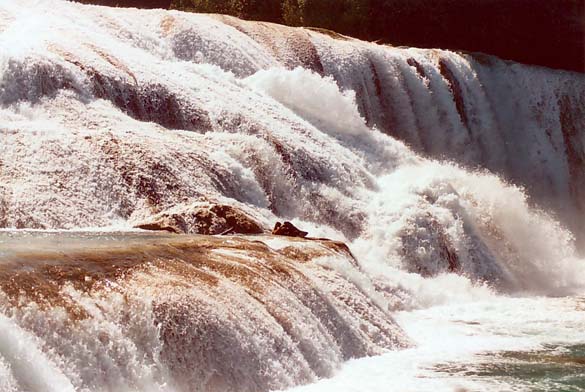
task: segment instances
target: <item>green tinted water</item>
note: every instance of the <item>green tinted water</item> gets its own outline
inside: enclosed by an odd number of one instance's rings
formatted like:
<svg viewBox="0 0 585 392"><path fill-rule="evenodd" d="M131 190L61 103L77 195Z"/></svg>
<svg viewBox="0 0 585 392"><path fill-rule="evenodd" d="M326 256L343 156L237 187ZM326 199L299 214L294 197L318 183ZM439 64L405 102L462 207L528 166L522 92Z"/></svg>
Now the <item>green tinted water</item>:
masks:
<svg viewBox="0 0 585 392"><path fill-rule="evenodd" d="M479 356L477 364L440 364L434 370L451 375L463 376L483 381L489 380L506 386L506 390L540 392L581 392L585 391L585 344L563 347L550 345L541 350L528 352L522 352L510 351L498 353L490 353Z"/></svg>

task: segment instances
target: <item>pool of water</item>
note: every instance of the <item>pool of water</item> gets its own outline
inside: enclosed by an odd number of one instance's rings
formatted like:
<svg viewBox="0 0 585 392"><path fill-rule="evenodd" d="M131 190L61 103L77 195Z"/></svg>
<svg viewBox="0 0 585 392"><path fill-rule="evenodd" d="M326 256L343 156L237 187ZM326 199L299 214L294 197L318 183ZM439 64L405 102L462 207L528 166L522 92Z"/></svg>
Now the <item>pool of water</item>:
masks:
<svg viewBox="0 0 585 392"><path fill-rule="evenodd" d="M350 361L331 379L295 389L295 392L356 392L360 391L377 392L440 392L545 392L585 392L585 297L550 298L546 297L509 297L495 294L491 300L457 304L450 304L407 312L397 313L396 318L416 344L414 348L385 354L381 356Z"/></svg>
<svg viewBox="0 0 585 392"><path fill-rule="evenodd" d="M509 351L481 354L476 363L460 364L442 364L435 366L433 370L438 373L481 380L499 381L503 384L520 387L536 392L561 391L585 391L585 344L566 347L551 345L540 350L528 351Z"/></svg>

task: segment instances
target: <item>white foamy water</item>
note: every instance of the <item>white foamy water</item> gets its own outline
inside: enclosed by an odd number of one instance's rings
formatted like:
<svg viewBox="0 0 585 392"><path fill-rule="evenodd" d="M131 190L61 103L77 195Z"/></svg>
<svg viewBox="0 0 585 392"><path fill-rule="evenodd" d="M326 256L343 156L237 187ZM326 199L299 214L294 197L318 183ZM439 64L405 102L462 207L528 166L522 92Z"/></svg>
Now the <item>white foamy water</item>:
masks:
<svg viewBox="0 0 585 392"><path fill-rule="evenodd" d="M529 390L547 379L517 380L511 375L461 371L504 361L483 356L485 352L524 351L583 345L585 268L576 246L584 238L585 76L504 62L494 58L434 50L392 48L275 25L241 21L230 17L85 6L64 1L0 0L0 257L14 265L14 252L37 251L45 245L34 236L92 230L97 239L82 244L103 251L113 238L155 264L158 256L179 264L174 270L129 272L126 277L138 287L122 294L116 277L99 275L100 289L84 289L75 276L62 279L42 270L52 293L67 299L44 308L43 299L11 291L9 272L0 277L7 287L1 301L0 322L8 332L0 340L0 390L201 390L208 391L284 389L334 376L300 390ZM228 281L230 268L221 271L222 288L201 288L184 276L210 283L209 266L191 268L179 249L148 255L149 240L134 244L126 232L159 215L187 219L181 215L210 203L226 204L245 212L267 230L278 220L290 220L315 236L346 241L356 259L337 254L314 255L320 248L271 237L249 255L230 248L211 252L209 258L236 259L235 265L261 259L262 252L276 252L293 259L298 251L313 254L309 267L293 267L300 286L290 279L268 287L259 301L249 280ZM29 246L25 236L11 241L14 229L35 230ZM81 310L84 322L68 320ZM31 271L38 272L50 264L39 262ZM60 332L47 335L45 323ZM68 257L58 263L75 263L78 259Z"/></svg>
<svg viewBox="0 0 585 392"><path fill-rule="evenodd" d="M493 296L472 303L444 305L412 312L401 312L395 317L417 343L417 347L376 357L349 361L333 379L324 380L315 384L292 389L296 391L487 391L582 390L582 366L571 369L571 363L565 364L577 381L581 379L578 385L569 381L565 384L557 379L552 382L535 367L526 374L516 374L512 371L488 376L481 374L481 368L502 367L507 363L522 362L518 359L502 357L499 353L539 351L549 347L549 351L562 355L564 347L583 345L585 321L583 317L583 298L508 298ZM538 361L547 362L543 353Z"/></svg>

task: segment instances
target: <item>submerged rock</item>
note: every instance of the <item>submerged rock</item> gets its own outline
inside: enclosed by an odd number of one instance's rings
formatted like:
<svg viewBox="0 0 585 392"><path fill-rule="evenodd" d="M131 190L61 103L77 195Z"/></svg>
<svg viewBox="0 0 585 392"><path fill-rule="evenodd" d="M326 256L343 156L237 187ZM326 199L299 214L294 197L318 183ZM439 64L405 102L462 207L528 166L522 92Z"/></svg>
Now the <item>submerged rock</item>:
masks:
<svg viewBox="0 0 585 392"><path fill-rule="evenodd" d="M380 354L386 350L405 347L410 343L385 307L340 273L313 261L324 258L352 268L351 257L329 241L279 237L277 247L272 236L233 237L152 235L143 233L112 234L54 234L60 241L54 242L49 233L34 237L22 232L3 244L8 253L0 256L0 306L11 308L10 326L2 330L12 335L24 330L35 337L26 349L45 353L33 359L52 364L69 379L76 390L92 390L106 379L124 385L145 385L162 389L171 384L176 391L225 392L257 392L283 389L329 376L347 359ZM97 373L85 369L104 369Z"/></svg>
<svg viewBox="0 0 585 392"><path fill-rule="evenodd" d="M258 222L248 214L237 208L229 205L203 202L189 205L181 205L168 209L134 225L135 228L147 230L162 231L181 234L203 234L207 235L228 234L260 234L264 231L260 223Z"/></svg>

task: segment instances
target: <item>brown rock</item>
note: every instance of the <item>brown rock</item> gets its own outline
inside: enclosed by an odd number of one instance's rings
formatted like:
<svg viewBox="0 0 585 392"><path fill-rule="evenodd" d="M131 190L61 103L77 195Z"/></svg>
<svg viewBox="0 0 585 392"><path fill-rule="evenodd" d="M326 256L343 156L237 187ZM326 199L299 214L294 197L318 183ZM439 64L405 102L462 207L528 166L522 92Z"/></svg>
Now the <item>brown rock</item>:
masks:
<svg viewBox="0 0 585 392"><path fill-rule="evenodd" d="M287 221L283 223L277 222L272 232L273 235L277 235L303 238L307 236L308 232L303 231L294 226L291 222Z"/></svg>
<svg viewBox="0 0 585 392"><path fill-rule="evenodd" d="M259 234L264 232L262 225L248 214L236 207L224 204L206 203L195 203L195 204L184 206L177 206L162 212L134 225L134 227L146 230L151 230L164 231L176 233L215 235L240 234Z"/></svg>
<svg viewBox="0 0 585 392"><path fill-rule="evenodd" d="M165 231L177 234L181 233L179 229L172 224L172 221L168 220L161 220L157 221L148 223L144 223L136 225L135 228L152 231Z"/></svg>

